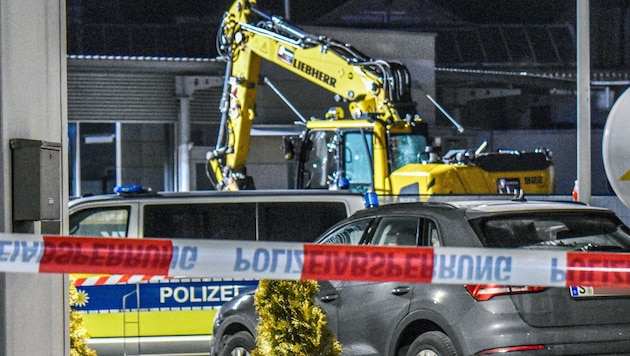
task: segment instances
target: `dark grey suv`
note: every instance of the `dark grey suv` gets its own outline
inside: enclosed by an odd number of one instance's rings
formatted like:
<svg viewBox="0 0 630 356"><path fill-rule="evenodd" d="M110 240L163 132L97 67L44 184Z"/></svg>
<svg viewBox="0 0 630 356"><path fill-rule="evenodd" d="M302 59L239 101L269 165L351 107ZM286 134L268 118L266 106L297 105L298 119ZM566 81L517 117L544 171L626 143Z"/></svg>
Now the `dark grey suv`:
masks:
<svg viewBox="0 0 630 356"><path fill-rule="evenodd" d="M329 325L342 345L345 355L429 356L434 355L595 355L630 354L630 296L586 286L551 288L532 286L511 287L496 285L456 285L321 281L317 302L326 311ZM345 244L508 248L529 249L533 254L541 250L630 252L630 230L609 210L574 203L511 201L482 201L439 203L404 203L387 205L360 211L327 231L317 242L327 244ZM254 346L257 318L250 292L237 297L223 306L215 318L211 355L247 355Z"/></svg>

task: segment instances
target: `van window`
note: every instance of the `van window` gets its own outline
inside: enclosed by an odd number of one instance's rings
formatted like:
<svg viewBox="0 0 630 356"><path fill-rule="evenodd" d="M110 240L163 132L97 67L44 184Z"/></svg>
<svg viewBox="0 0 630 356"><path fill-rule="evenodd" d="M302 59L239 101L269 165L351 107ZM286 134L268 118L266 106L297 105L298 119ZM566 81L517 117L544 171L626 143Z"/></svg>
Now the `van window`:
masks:
<svg viewBox="0 0 630 356"><path fill-rule="evenodd" d="M218 203L216 204L178 204L144 205L143 237L166 238L191 238L237 240L256 240L256 203Z"/></svg>
<svg viewBox="0 0 630 356"><path fill-rule="evenodd" d="M313 242L331 226L347 217L346 205L342 203L322 202L277 202L275 203L259 203L259 239L266 241Z"/></svg>
<svg viewBox="0 0 630 356"><path fill-rule="evenodd" d="M234 203L145 205L144 210L143 236L159 238L190 238L213 239L277 241L312 242L329 227L348 216L344 203L320 202L271 202L269 203Z"/></svg>
<svg viewBox="0 0 630 356"><path fill-rule="evenodd" d="M70 235L82 236L117 237L127 237L128 233L128 227L130 206L119 206L108 208L89 208L70 215Z"/></svg>

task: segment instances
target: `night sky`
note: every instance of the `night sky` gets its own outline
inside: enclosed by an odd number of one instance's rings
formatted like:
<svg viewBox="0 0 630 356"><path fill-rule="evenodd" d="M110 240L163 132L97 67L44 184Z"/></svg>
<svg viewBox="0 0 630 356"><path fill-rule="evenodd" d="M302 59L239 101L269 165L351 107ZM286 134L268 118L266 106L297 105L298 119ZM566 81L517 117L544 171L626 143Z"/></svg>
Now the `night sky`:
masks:
<svg viewBox="0 0 630 356"><path fill-rule="evenodd" d="M181 16L205 18L220 18L221 14L232 4L233 0L68 0L67 5L69 9L76 5L82 6L84 20L94 23L171 23ZM481 23L547 23L552 22L567 13L574 13L575 0L465 0L426 0L434 3L466 21ZM349 0L321 0L317 1L291 0L291 22L306 24L330 12ZM284 15L284 0L259 0L256 6L271 14ZM603 2L594 2L599 6L611 6L625 0L607 0ZM385 3L404 0L381 0ZM360 0L354 2L361 4Z"/></svg>
<svg viewBox="0 0 630 356"><path fill-rule="evenodd" d="M568 11L574 13L575 0L497 0L493 1L483 0L468 0L464 1L444 0L433 0L434 3L448 10L455 15L467 21L481 23L551 23L555 21L562 16Z"/></svg>

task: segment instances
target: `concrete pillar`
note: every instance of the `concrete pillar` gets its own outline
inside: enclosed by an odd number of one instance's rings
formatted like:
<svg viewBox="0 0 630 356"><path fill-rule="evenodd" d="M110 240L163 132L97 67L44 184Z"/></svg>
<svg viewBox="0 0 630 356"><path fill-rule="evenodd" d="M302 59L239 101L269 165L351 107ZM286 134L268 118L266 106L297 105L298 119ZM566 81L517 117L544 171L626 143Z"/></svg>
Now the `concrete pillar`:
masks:
<svg viewBox="0 0 630 356"><path fill-rule="evenodd" d="M190 136L191 130L190 125L190 97L179 96L180 106L180 110L178 124L179 139L178 152L179 170L178 184L179 188L178 191L183 192L190 190L190 144L191 140Z"/></svg>
<svg viewBox="0 0 630 356"><path fill-rule="evenodd" d="M178 177L177 181L178 191L190 191L190 175L191 171L190 156L190 152L192 145L190 137L191 132L190 109L190 101L194 99L194 94L196 90L201 90L223 85L223 79L220 77L204 76L177 76L175 79L176 94L180 103L180 107L178 121Z"/></svg>
<svg viewBox="0 0 630 356"><path fill-rule="evenodd" d="M577 34L576 38L577 42L577 126L577 187L579 194L579 201L589 204L591 199L591 173L591 96L590 83L591 79L590 62L590 9L588 0L576 0L576 7L577 18L576 20Z"/></svg>
<svg viewBox="0 0 630 356"><path fill-rule="evenodd" d="M0 207L1 213L0 232L12 232L13 222L12 168L10 139L17 138L61 143L61 168L67 166L66 64L65 0L32 0L26 1L0 0L0 163L3 172L0 176ZM69 355L68 314L68 276L19 273L0 273L0 355ZM67 169L62 168L60 200L61 232L67 231L68 178ZM34 232L39 232L41 225L33 224Z"/></svg>

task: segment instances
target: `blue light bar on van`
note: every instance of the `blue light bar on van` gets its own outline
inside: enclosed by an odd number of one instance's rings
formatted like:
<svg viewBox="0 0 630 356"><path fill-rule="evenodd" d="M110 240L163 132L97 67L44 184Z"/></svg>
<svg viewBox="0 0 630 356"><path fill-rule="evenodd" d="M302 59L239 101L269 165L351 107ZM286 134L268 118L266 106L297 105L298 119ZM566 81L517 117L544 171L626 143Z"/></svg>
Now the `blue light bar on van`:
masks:
<svg viewBox="0 0 630 356"><path fill-rule="evenodd" d="M366 208L376 207L379 205L378 198L376 192L368 192L364 193L364 204Z"/></svg>
<svg viewBox="0 0 630 356"><path fill-rule="evenodd" d="M141 193L144 191L144 190L142 185L122 185L120 186L116 186L114 189L114 193L119 194Z"/></svg>

